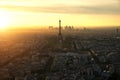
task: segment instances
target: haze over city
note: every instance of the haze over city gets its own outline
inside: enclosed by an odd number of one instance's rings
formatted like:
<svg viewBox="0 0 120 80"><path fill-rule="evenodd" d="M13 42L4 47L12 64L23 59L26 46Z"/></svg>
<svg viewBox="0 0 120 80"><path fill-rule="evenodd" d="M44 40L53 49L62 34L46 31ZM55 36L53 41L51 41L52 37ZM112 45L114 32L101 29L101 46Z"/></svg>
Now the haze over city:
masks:
<svg viewBox="0 0 120 80"><path fill-rule="evenodd" d="M0 0L0 80L120 80L120 0Z"/></svg>

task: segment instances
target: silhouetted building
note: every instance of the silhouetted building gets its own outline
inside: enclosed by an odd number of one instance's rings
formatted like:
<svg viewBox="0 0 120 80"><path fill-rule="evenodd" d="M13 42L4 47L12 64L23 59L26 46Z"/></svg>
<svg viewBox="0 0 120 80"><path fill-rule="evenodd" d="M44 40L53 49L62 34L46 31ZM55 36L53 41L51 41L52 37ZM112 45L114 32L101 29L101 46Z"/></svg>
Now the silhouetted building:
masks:
<svg viewBox="0 0 120 80"><path fill-rule="evenodd" d="M61 21L60 19L59 22L59 30L58 37L60 42L64 41L63 40L62 33Z"/></svg>
<svg viewBox="0 0 120 80"><path fill-rule="evenodd" d="M65 30L73 30L75 28L72 26L65 26Z"/></svg>
<svg viewBox="0 0 120 80"><path fill-rule="evenodd" d="M119 29L117 27L116 32L117 37L119 33Z"/></svg>
<svg viewBox="0 0 120 80"><path fill-rule="evenodd" d="M84 29L85 32L87 30L85 26Z"/></svg>
<svg viewBox="0 0 120 80"><path fill-rule="evenodd" d="M53 29L53 26L49 26L49 29Z"/></svg>

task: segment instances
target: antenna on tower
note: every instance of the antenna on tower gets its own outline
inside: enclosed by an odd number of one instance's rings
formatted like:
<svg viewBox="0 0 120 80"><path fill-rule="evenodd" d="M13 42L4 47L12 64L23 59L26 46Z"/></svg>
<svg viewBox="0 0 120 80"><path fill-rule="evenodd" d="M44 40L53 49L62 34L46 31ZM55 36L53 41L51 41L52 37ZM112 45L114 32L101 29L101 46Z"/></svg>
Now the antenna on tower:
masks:
<svg viewBox="0 0 120 80"><path fill-rule="evenodd" d="M64 41L63 40L62 33L61 21L60 19L59 22L59 30L58 37L60 42Z"/></svg>

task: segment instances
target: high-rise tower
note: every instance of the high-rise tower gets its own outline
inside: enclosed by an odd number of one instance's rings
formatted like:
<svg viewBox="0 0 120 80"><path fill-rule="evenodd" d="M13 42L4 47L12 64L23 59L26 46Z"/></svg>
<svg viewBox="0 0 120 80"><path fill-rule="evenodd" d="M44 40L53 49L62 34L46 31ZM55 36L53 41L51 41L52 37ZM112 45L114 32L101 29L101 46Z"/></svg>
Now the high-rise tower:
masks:
<svg viewBox="0 0 120 80"><path fill-rule="evenodd" d="M116 31L117 35L119 33L119 29L117 27Z"/></svg>
<svg viewBox="0 0 120 80"><path fill-rule="evenodd" d="M116 31L116 35L118 38L119 34L119 29L117 27Z"/></svg>
<svg viewBox="0 0 120 80"><path fill-rule="evenodd" d="M64 41L63 40L62 33L61 21L60 19L59 22L59 30L58 37L60 42Z"/></svg>

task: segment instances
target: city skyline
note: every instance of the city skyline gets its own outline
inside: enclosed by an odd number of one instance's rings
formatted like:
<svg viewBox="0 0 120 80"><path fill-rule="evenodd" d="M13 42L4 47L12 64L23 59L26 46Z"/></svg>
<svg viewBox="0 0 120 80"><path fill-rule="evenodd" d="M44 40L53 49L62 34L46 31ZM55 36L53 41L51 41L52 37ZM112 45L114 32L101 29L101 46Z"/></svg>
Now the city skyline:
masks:
<svg viewBox="0 0 120 80"><path fill-rule="evenodd" d="M49 0L11 0L1 0L0 3L0 28L10 28L14 27L15 28L19 28L38 26L50 26L48 25L56 26L58 25L58 21L57 20L61 19L63 22L63 26L67 25L82 26L119 26L120 24L120 11L119 7L120 1L118 0L105 0L107 1L101 0L98 1L94 0L70 0L72 1L64 0L53 0L55 1ZM38 27L34 27L36 28Z"/></svg>

